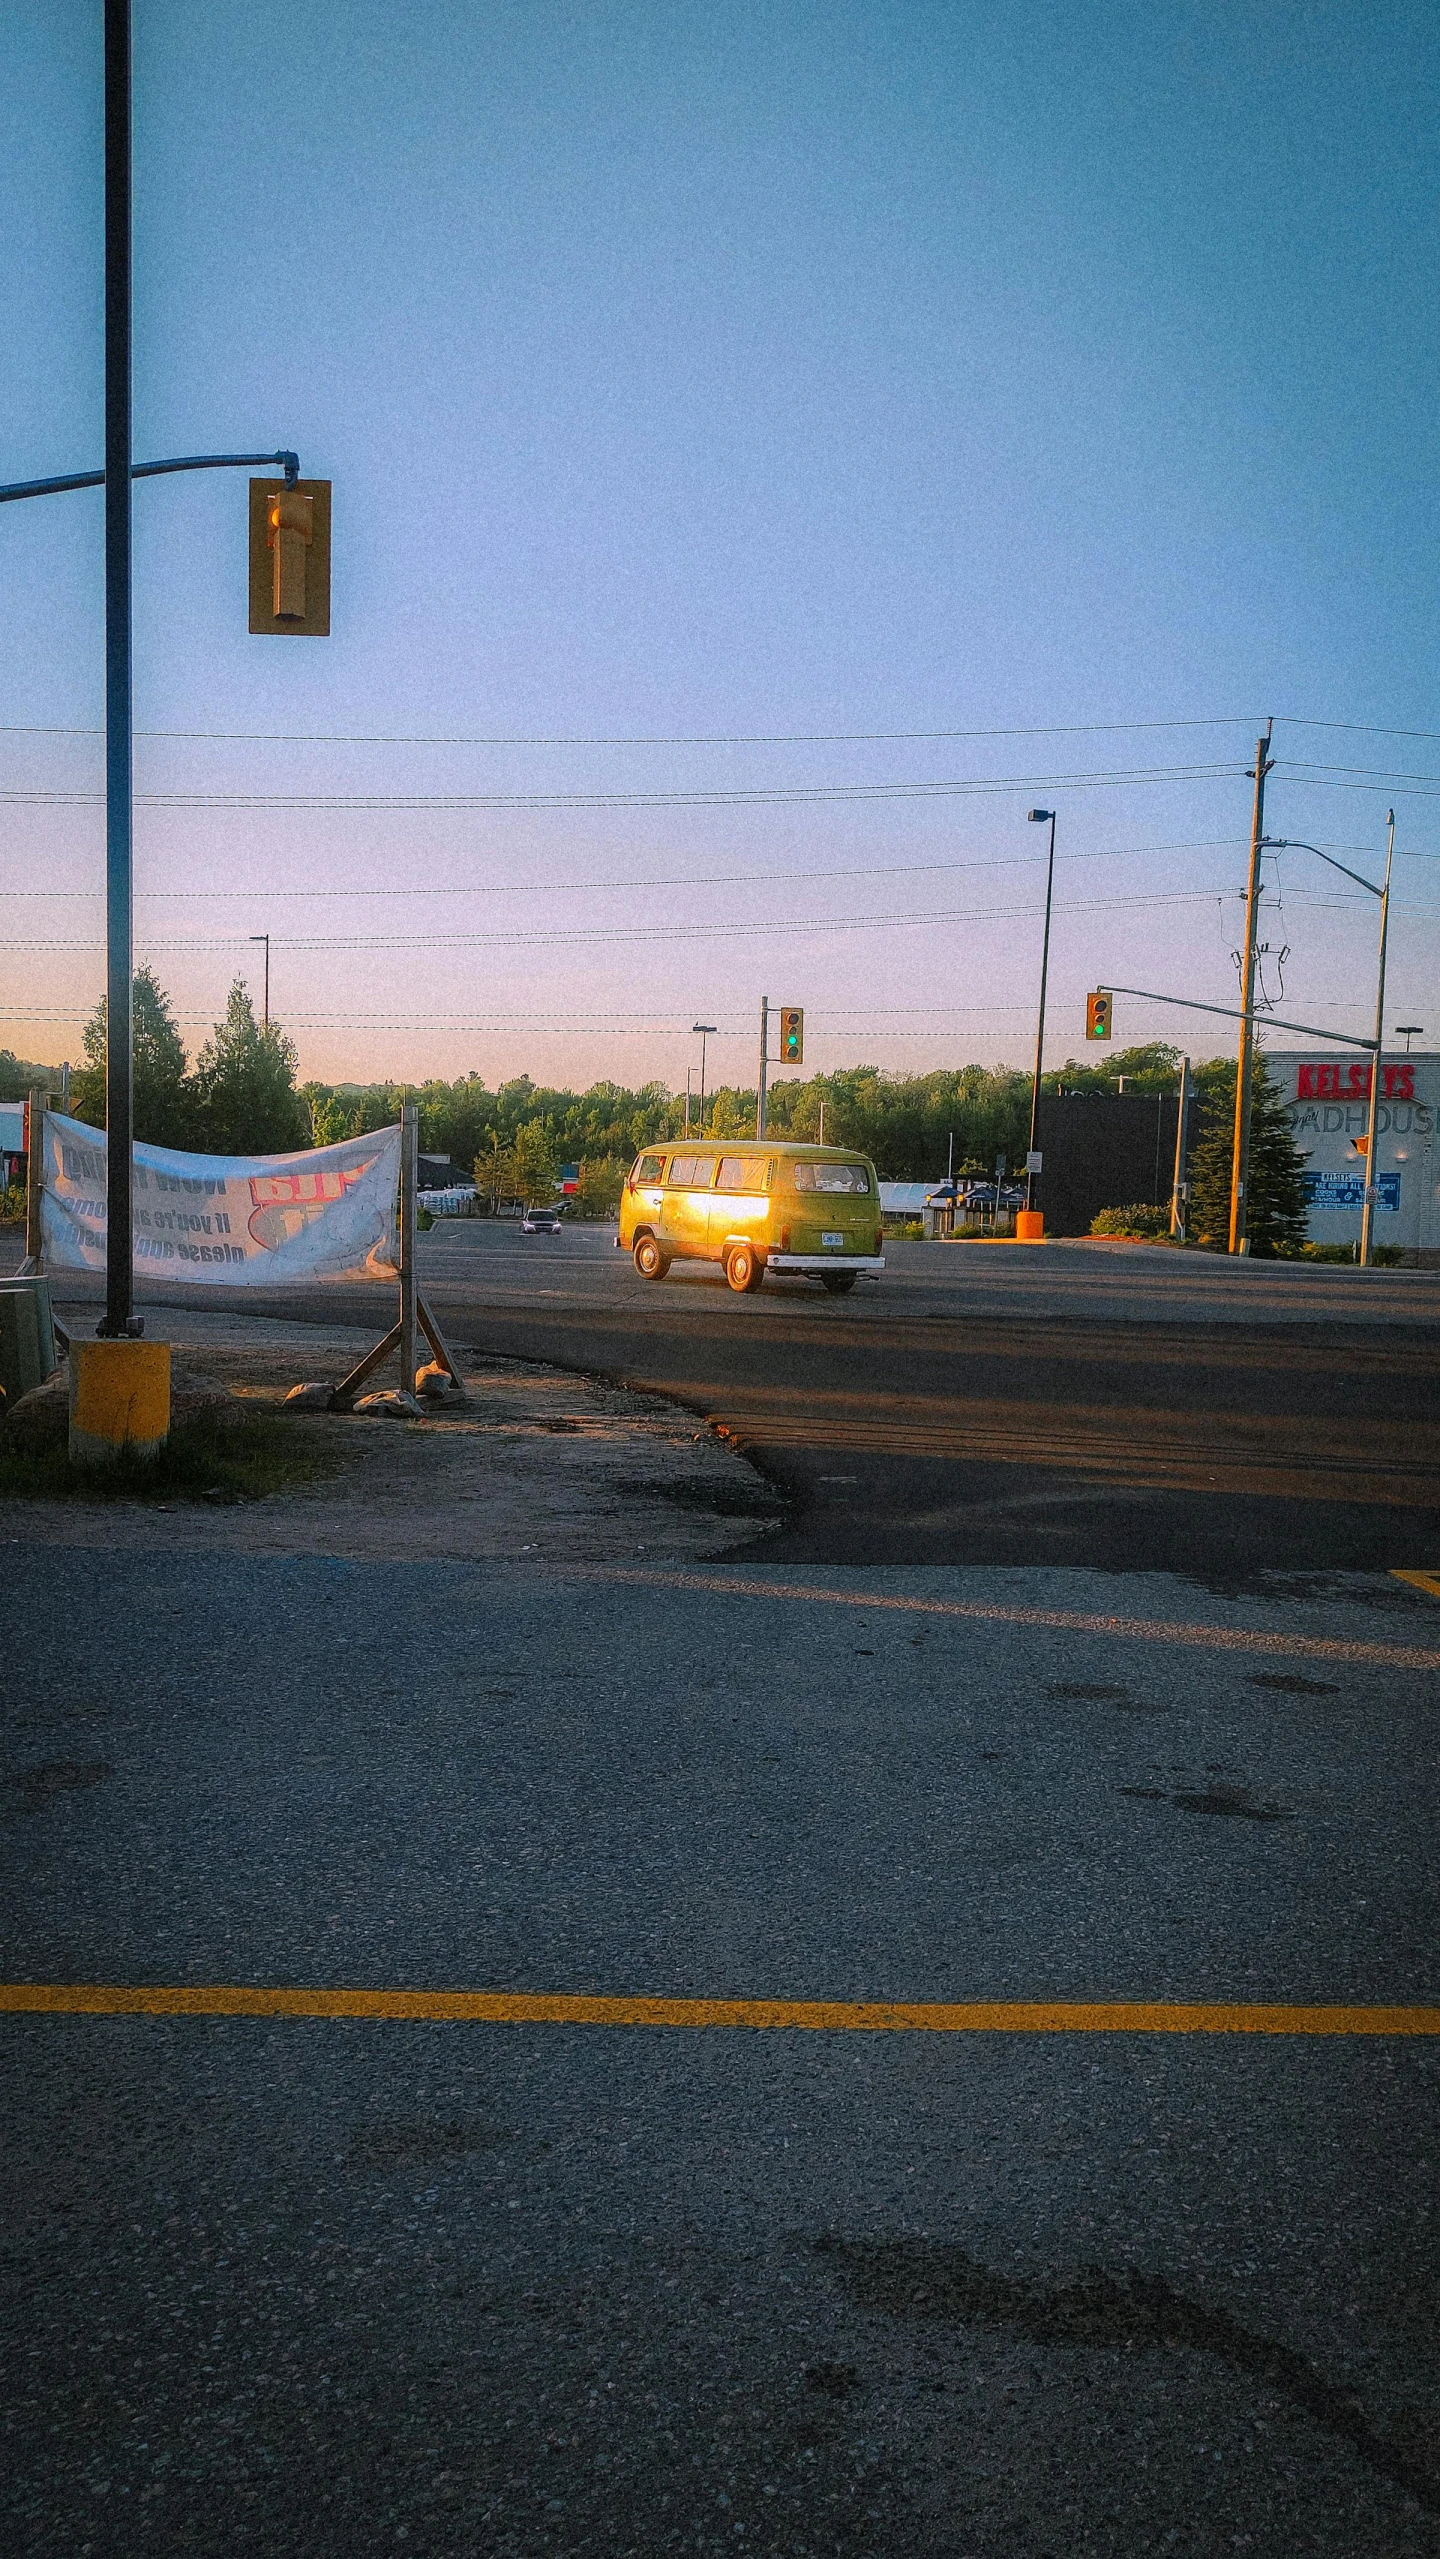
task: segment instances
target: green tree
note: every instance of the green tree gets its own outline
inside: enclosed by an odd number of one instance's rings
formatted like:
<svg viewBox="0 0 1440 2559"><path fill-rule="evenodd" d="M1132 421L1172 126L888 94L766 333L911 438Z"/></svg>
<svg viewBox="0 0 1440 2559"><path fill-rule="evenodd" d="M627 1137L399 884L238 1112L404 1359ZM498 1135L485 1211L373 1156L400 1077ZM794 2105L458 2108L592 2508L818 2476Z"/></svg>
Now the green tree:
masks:
<svg viewBox="0 0 1440 2559"><path fill-rule="evenodd" d="M578 1207L583 1218L602 1218L613 1215L618 1209L629 1158L607 1154L599 1157L582 1157L579 1164Z"/></svg>
<svg viewBox="0 0 1440 2559"><path fill-rule="evenodd" d="M300 1097L309 1113L311 1143L317 1147L329 1146L340 1142L350 1135L352 1114L334 1091L322 1083L310 1081L300 1087Z"/></svg>
<svg viewBox="0 0 1440 2559"><path fill-rule="evenodd" d="M257 1021L245 980L237 978L231 988L225 1017L197 1057L194 1083L206 1151L218 1154L271 1154L300 1149L312 1142L309 1109L296 1088L297 1051L294 1044L275 1023L264 1029Z"/></svg>
<svg viewBox="0 0 1440 2559"><path fill-rule="evenodd" d="M524 1123L517 1132L511 1152L512 1156L514 1194L527 1202L548 1203L553 1196L556 1179L556 1152L550 1135L540 1117L534 1117Z"/></svg>
<svg viewBox="0 0 1440 2559"><path fill-rule="evenodd" d="M140 1141L183 1151L195 1149L201 1142L195 1085L187 1070L186 1052L166 994L148 963L137 971L132 982L132 1100L134 1136ZM100 1128L106 1121L107 1003L102 997L82 1031L83 1064L71 1075L70 1099L71 1115Z"/></svg>
<svg viewBox="0 0 1440 2559"><path fill-rule="evenodd" d="M1302 1179L1306 1156L1294 1141L1284 1097L1270 1079L1263 1059L1257 1056L1252 1080L1246 1225L1251 1251L1260 1256L1295 1250L1306 1238L1307 1218ZM1207 1061L1197 1074L1201 1098L1199 1134L1190 1154L1187 1228L1190 1240L1216 1251L1228 1248L1237 1068L1233 1061Z"/></svg>
<svg viewBox="0 0 1440 2559"><path fill-rule="evenodd" d="M8 1048L0 1047L0 1101L11 1102L26 1099L32 1087L40 1087L58 1095L61 1083L60 1069L20 1059Z"/></svg>

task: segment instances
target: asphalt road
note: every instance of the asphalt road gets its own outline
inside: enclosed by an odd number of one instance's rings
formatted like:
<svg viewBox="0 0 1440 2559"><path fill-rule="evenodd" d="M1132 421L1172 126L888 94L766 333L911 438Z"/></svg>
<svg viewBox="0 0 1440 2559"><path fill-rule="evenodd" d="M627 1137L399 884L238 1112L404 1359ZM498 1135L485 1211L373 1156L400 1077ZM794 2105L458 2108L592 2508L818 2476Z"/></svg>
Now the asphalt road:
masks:
<svg viewBox="0 0 1440 2559"><path fill-rule="evenodd" d="M646 1289L601 1238L464 1227L426 1238L425 1286L457 1338L660 1386L727 1423L794 1494L790 1527L729 1566L552 1568L56 1549L22 1533L0 1551L8 1630L0 1698L0 1941L0 2115L0 2549L30 2558L625 2559L750 2550L770 2559L1440 2558L1435 1738L1440 1600L1380 1567L1435 1562L1433 1322L1440 1282L1169 1263L1151 1255L902 1249L882 1292L732 1296L702 1272ZM695 2002L647 2023L575 2022L574 1998ZM824 2022L755 2024L777 2000L824 2004ZM876 2028L872 2003L927 2003L926 2022ZM422 1996L471 1991L490 2006L439 2020ZM83 1984L141 2013L68 2011ZM374 1308L327 1291L326 1319Z"/></svg>
<svg viewBox="0 0 1440 2559"><path fill-rule="evenodd" d="M1437 1871L1433 1777L1440 1604L1397 1582L1355 1578L1341 1598L1214 1599L1164 1577L967 1571L713 1575L693 1581L313 1559L87 1554L9 1547L0 1913L11 1983L239 1986L516 1991L521 2021L36 2013L0 2017L4 2196L0 2547L28 2559L126 2559L178 2549L222 2559L532 2559L733 2551L875 2559L1072 2559L1072 2554L1431 2559L1440 2547L1434 2036L1354 2032L1353 2004L1433 2001ZM1039 2032L541 2023L523 2004L544 1992L881 2001L1237 2002L1346 2003L1346 2033Z"/></svg>
<svg viewBox="0 0 1440 2559"><path fill-rule="evenodd" d="M1440 1273L1374 1273L1084 1246L892 1245L886 1276L836 1300L809 1284L768 1282L755 1296L735 1296L712 1267L675 1268L664 1284L645 1284L598 1227L527 1239L513 1225L455 1220L422 1239L422 1282L440 1318L462 1342L602 1373L669 1393L722 1424L791 1500L791 1521L767 1552L773 1560L833 1564L1074 1566L1165 1569L1233 1589L1274 1574L1440 1565ZM325 1293L325 1312L364 1313L355 1293Z"/></svg>

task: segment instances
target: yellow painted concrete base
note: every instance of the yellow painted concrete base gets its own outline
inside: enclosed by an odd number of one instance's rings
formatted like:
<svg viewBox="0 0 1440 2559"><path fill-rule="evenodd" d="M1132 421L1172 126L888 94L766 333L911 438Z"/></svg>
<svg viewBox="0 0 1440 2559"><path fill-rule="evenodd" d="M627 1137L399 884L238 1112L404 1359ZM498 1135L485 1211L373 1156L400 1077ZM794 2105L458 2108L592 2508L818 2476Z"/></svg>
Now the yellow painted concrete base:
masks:
<svg viewBox="0 0 1440 2559"><path fill-rule="evenodd" d="M1015 1237L1017 1241L1043 1241L1044 1233L1043 1213L1037 1210L1017 1210L1015 1224Z"/></svg>
<svg viewBox="0 0 1440 2559"><path fill-rule="evenodd" d="M69 1355L69 1452L73 1461L95 1464L111 1463L124 1449L139 1457L154 1455L167 1438L170 1424L171 1376L169 1343L133 1339L71 1340Z"/></svg>

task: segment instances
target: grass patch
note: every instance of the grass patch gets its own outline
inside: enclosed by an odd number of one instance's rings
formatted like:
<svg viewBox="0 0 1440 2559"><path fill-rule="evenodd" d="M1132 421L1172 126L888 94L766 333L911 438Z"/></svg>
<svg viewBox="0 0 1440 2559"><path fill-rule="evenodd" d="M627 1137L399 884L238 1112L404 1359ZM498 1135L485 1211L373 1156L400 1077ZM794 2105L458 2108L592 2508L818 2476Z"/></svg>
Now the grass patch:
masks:
<svg viewBox="0 0 1440 2559"><path fill-rule="evenodd" d="M0 1427L0 1498L178 1500L230 1503L258 1500L338 1473L342 1461L334 1450L321 1447L310 1435L315 1425L269 1414L250 1414L222 1422L202 1417L176 1427L164 1447L149 1461L124 1451L112 1464L94 1467L72 1465L64 1440L49 1448L27 1449L9 1446Z"/></svg>

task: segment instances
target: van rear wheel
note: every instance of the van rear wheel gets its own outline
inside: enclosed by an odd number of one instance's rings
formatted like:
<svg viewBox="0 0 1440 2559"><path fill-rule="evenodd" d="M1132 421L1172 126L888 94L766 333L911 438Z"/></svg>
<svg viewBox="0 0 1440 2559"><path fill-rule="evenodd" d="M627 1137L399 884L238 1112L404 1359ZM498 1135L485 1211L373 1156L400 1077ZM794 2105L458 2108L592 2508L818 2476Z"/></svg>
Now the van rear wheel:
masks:
<svg viewBox="0 0 1440 2559"><path fill-rule="evenodd" d="M742 1244L732 1248L726 1259L725 1270L728 1283L732 1290L749 1293L758 1288L763 1280L765 1264L752 1246Z"/></svg>
<svg viewBox="0 0 1440 2559"><path fill-rule="evenodd" d="M857 1274L850 1272L838 1272L836 1273L822 1273L822 1285L829 1294L836 1295L847 1293L855 1287Z"/></svg>
<svg viewBox="0 0 1440 2559"><path fill-rule="evenodd" d="M633 1257L636 1269L640 1276L647 1280L662 1280L667 1274L670 1264L670 1257L652 1234L643 1234L635 1241Z"/></svg>

